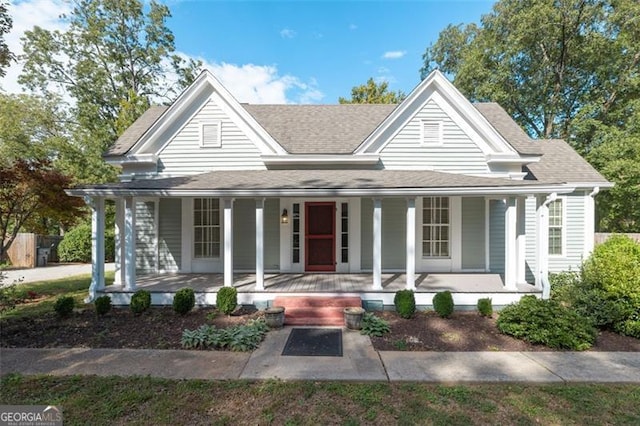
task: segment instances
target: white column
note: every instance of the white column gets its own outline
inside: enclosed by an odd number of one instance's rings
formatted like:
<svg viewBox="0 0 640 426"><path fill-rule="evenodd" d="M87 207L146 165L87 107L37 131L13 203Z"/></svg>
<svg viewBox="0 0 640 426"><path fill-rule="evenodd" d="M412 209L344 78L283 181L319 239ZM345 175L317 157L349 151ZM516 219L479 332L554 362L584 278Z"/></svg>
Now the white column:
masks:
<svg viewBox="0 0 640 426"><path fill-rule="evenodd" d="M406 288L410 290L415 290L415 255L416 233L416 219L415 198L407 198L406 225Z"/></svg>
<svg viewBox="0 0 640 426"><path fill-rule="evenodd" d="M124 289L130 291L136 291L136 216L135 199L132 197L125 197L124 216L124 244L125 248L124 257L125 258L124 265Z"/></svg>
<svg viewBox="0 0 640 426"><path fill-rule="evenodd" d="M505 278L505 286L507 289L514 290L516 289L517 251L516 239L517 221L517 214L516 201L515 197L507 197L506 201L505 218L505 270L504 274Z"/></svg>
<svg viewBox="0 0 640 426"><path fill-rule="evenodd" d="M124 206L124 201L121 197L115 200L115 255L114 259L115 263L115 274L114 285L122 286L125 281L125 245Z"/></svg>
<svg viewBox="0 0 640 426"><path fill-rule="evenodd" d="M381 273L382 255L382 201L379 197L374 199L373 216L373 289L382 289Z"/></svg>
<svg viewBox="0 0 640 426"><path fill-rule="evenodd" d="M261 199L256 199L255 221L256 219L256 290L264 290L264 205L265 201L262 197Z"/></svg>
<svg viewBox="0 0 640 426"><path fill-rule="evenodd" d="M594 240L595 236L595 202L594 197L599 193L599 187L595 187L591 193L584 194L584 229L583 260L589 257L594 248L595 242Z"/></svg>
<svg viewBox="0 0 640 426"><path fill-rule="evenodd" d="M224 278L224 287L231 287L233 283L233 199L229 198L223 198L224 212Z"/></svg>
<svg viewBox="0 0 640 426"><path fill-rule="evenodd" d="M88 200L92 210L92 278L89 290L89 296L86 300L87 303L93 301L96 297L98 291L103 290L105 286L104 275L105 248L104 245L105 219L104 198L99 197Z"/></svg>
<svg viewBox="0 0 640 426"><path fill-rule="evenodd" d="M516 244L517 248L517 260L516 283L522 284L526 283L526 199L520 196L517 200L517 240Z"/></svg>
<svg viewBox="0 0 640 426"><path fill-rule="evenodd" d="M550 295L550 291L548 279L548 251L549 235L548 231L549 225L549 221L548 204L556 199L556 194L552 193L545 199L540 197L537 202L536 223L536 271L535 286L543 291L542 297L547 300Z"/></svg>

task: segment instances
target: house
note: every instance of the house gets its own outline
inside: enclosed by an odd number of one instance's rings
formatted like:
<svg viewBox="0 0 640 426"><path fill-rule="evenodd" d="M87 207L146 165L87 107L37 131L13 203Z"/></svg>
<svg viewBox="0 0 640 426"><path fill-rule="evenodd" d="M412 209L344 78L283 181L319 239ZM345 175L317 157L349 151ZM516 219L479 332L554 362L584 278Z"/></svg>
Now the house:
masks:
<svg viewBox="0 0 640 426"><path fill-rule="evenodd" d="M236 286L242 303L267 303L279 294L357 294L364 300L391 305L396 289L415 289L418 305L430 305L435 291L451 290L457 305L475 305L479 297L492 297L495 306L509 303L528 293L549 297L548 273L577 267L594 246L594 196L610 184L562 140L531 140L497 103L471 103L438 71L434 71L398 105L242 105L206 70L169 107L153 106L127 130L104 156L107 161L121 167L121 182L70 189L69 194L84 197L93 209L93 276L89 299L106 292L117 303L126 303L137 287L152 290L154 303L171 303L173 291L184 286L195 287L199 303L213 303L219 286ZM116 285L104 288L104 200L116 201Z"/></svg>

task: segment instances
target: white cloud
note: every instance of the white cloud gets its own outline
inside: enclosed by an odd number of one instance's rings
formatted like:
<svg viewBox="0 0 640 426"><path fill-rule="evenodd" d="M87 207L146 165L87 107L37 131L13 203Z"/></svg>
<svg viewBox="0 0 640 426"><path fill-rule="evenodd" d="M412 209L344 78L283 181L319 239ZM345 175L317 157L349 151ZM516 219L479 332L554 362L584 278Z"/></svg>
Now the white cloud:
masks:
<svg viewBox="0 0 640 426"><path fill-rule="evenodd" d="M397 59L401 58L405 56L407 52L405 51L386 51L382 56L383 59Z"/></svg>
<svg viewBox="0 0 640 426"><path fill-rule="evenodd" d="M280 36L283 38L290 39L294 38L297 34L296 31L295 31L291 29L285 28L280 31Z"/></svg>

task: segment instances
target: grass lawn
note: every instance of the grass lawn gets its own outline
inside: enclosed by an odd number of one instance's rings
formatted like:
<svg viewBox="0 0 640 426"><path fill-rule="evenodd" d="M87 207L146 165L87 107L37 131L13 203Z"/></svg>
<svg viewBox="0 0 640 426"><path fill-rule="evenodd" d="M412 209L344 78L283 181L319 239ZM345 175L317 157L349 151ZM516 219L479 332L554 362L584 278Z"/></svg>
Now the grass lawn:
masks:
<svg viewBox="0 0 640 426"><path fill-rule="evenodd" d="M621 385L547 385L543 386L493 385L448 386L420 384L361 384L326 382L254 382L238 381L216 382L189 380L180 381L146 378L86 377L28 377L9 375L2 379L0 398L4 404L51 404L63 407L65 424L252 424L304 425L327 424L353 425L362 424L439 424L443 425L492 424L637 424L640 420L640 387Z"/></svg>

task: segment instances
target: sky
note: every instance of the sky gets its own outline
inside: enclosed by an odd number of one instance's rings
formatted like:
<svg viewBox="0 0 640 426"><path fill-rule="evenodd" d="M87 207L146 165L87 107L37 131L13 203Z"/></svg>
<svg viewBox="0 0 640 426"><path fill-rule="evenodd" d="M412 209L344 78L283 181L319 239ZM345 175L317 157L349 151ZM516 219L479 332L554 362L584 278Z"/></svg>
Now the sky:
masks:
<svg viewBox="0 0 640 426"><path fill-rule="evenodd" d="M408 93L419 83L423 52L430 44L436 41L439 33L450 24L478 22L483 14L489 13L494 1L477 0L351 1L255 1L170 0L161 2L167 4L173 14L167 24L174 34L177 53L184 56L200 59L240 102L259 103L337 103L339 96L350 98L351 88L374 78L377 82L388 81L390 90ZM21 53L20 36L35 25L50 29L65 30L65 24L58 17L71 9L64 0L10 0L9 10L14 22L13 31L5 38L13 53ZM16 93L22 91L17 81L22 65L14 64L0 84L5 92Z"/></svg>

